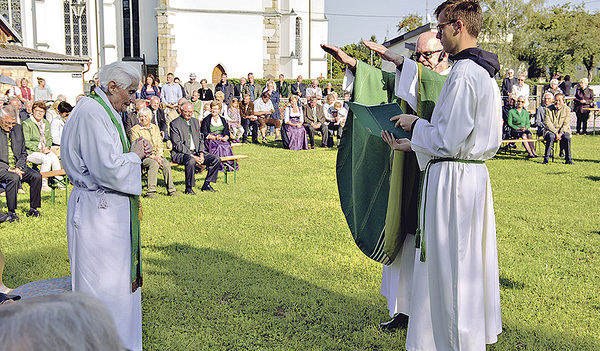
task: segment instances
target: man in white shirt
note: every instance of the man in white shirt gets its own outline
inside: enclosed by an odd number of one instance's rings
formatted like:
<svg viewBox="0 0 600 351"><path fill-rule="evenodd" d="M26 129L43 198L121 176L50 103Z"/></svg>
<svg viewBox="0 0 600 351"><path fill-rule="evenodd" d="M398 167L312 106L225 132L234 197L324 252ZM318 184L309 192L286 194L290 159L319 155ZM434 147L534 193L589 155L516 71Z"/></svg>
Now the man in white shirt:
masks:
<svg viewBox="0 0 600 351"><path fill-rule="evenodd" d="M529 85L524 83L525 79L525 75L520 75L517 80L517 84L512 86L512 93L515 97L515 101L518 97L524 97L525 99L525 103L523 107L527 108L529 105L529 98L530 90Z"/></svg>
<svg viewBox="0 0 600 351"><path fill-rule="evenodd" d="M266 125L275 127L276 136L280 136L281 125L281 121L270 116L276 111L270 99L270 95L267 91L261 94L261 98L254 101L254 115L258 117L259 124L259 128L262 138L262 142L265 143L267 142L266 137Z"/></svg>

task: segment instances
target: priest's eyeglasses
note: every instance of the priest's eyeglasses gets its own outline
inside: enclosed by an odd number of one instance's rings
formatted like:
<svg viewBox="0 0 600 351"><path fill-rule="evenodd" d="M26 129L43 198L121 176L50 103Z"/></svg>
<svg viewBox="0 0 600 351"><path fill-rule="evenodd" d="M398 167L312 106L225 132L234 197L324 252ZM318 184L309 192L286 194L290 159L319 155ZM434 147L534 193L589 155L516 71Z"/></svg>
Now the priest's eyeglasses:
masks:
<svg viewBox="0 0 600 351"><path fill-rule="evenodd" d="M440 35L441 34L443 29L446 25L455 23L457 21L455 20L450 20L452 21L443 22L438 24L437 27L437 31Z"/></svg>
<svg viewBox="0 0 600 351"><path fill-rule="evenodd" d="M442 51L442 49L438 50L421 52L416 52L411 55L411 59L415 61L418 61L422 55L426 60L430 59L433 55L435 53L437 53Z"/></svg>

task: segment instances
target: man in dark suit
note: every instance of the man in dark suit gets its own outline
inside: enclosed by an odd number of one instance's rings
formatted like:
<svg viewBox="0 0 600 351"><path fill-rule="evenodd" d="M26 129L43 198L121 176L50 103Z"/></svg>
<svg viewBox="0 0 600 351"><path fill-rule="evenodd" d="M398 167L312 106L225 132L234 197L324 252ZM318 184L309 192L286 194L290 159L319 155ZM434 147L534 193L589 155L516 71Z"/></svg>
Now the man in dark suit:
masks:
<svg viewBox="0 0 600 351"><path fill-rule="evenodd" d="M192 188L195 186L195 177L196 169L203 165L207 166L207 175L201 190L216 192L209 184L217 180L219 166L221 162L219 157L209 153L205 145L203 134L200 133L200 126L198 120L194 118L193 106L191 102L186 102L181 105L181 116L173 120L170 124L170 139L173 145L171 154L172 161L185 166L185 176L186 188L184 193L194 195L195 193Z"/></svg>
<svg viewBox="0 0 600 351"><path fill-rule="evenodd" d="M511 95L512 91L512 87L518 83L517 79L514 75L514 71L512 68L507 71L507 77L503 78L501 89L501 94L503 99L503 103L506 105L509 101L509 95Z"/></svg>
<svg viewBox="0 0 600 351"><path fill-rule="evenodd" d="M21 123L26 120L32 117L33 102L31 101L29 101L24 104L24 106L19 111L19 117L21 121Z"/></svg>
<svg viewBox="0 0 600 351"><path fill-rule="evenodd" d="M222 91L224 94L224 99L223 101L228 107L234 95L234 88L232 84L227 81L227 74L222 72L221 76L221 80L215 87L215 93L218 91Z"/></svg>
<svg viewBox="0 0 600 351"><path fill-rule="evenodd" d="M164 110L160 108L160 98L155 96L151 98L150 104L150 108L152 111L153 115L151 123L152 123L158 126L164 141L169 140L167 129L167 125Z"/></svg>
<svg viewBox="0 0 600 351"><path fill-rule="evenodd" d="M299 96L301 98L306 98L306 90L307 88L306 84L302 83L303 78L300 74L297 79L297 82L292 84L291 87L291 94Z"/></svg>
<svg viewBox="0 0 600 351"><path fill-rule="evenodd" d="M0 221L19 221L19 217L15 213L17 206L17 191L19 187L19 181L28 183L30 186L30 208L26 215L36 217L42 217L38 209L41 205L41 196L42 178L40 173L27 167L27 154L23 132L21 125L17 124L17 111L11 106L4 106L0 108L0 183L5 183L8 212L5 219L3 213L0 217Z"/></svg>
<svg viewBox="0 0 600 351"><path fill-rule="evenodd" d="M326 120L325 115L323 110L323 106L318 104L318 100L316 96L312 96L309 100L309 102L304 108L304 126L309 137L309 141L313 150L315 148L314 135L316 130L320 131L322 136L322 146L327 149L328 133L328 128L326 124Z"/></svg>

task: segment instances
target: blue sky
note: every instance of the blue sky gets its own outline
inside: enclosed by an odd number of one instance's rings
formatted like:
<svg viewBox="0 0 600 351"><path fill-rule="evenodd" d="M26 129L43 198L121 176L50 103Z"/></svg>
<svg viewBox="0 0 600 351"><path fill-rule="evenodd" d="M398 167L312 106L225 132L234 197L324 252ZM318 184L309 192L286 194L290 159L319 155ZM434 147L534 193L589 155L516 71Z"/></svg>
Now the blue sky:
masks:
<svg viewBox="0 0 600 351"><path fill-rule="evenodd" d="M325 13L329 20L329 28L328 43L335 45L344 45L355 42L361 38L368 39L372 34L376 35L378 42L382 42L388 34L388 39L396 36L396 26L402 16L412 13L417 13L424 17L426 13L426 7L428 7L428 13L432 14L434 10L444 0L329 0L325 0ZM591 11L600 10L600 0L586 1L586 8ZM567 1L547 0L547 6L563 4ZM574 4L581 4L581 0L568 1Z"/></svg>

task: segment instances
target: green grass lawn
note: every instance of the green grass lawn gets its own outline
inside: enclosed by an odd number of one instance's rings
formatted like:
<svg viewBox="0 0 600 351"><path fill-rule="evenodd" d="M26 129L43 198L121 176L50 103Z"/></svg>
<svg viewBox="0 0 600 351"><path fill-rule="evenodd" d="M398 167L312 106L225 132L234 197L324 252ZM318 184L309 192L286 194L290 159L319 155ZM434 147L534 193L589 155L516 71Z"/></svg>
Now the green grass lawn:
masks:
<svg viewBox="0 0 600 351"><path fill-rule="evenodd" d="M250 159L242 160L237 183L224 184L222 174L214 187L220 192L170 199L160 179L158 200L143 199L142 244L144 279L142 294L144 349L151 350L239 349L270 350L395 350L404 348L405 330L383 334L376 326L389 318L384 298L379 294L381 266L364 256L354 244L340 209L335 178L336 149L289 151L272 142L267 145L248 145L235 149L235 153L249 155ZM522 151L509 155L501 154L488 162L494 194L498 236L502 311L504 331L490 350L600 350L600 210L600 136L574 136L573 142L574 165L566 165L558 159L553 163L541 165L542 158L526 160ZM41 219L27 218L28 196L20 194L18 214L22 222L0 225L0 245L7 261L4 277L6 286L14 287L36 280L69 275L66 235L66 210L64 192L60 192L56 204L50 204L50 196L44 193ZM184 171L179 167L173 171L179 192L184 190Z"/></svg>

